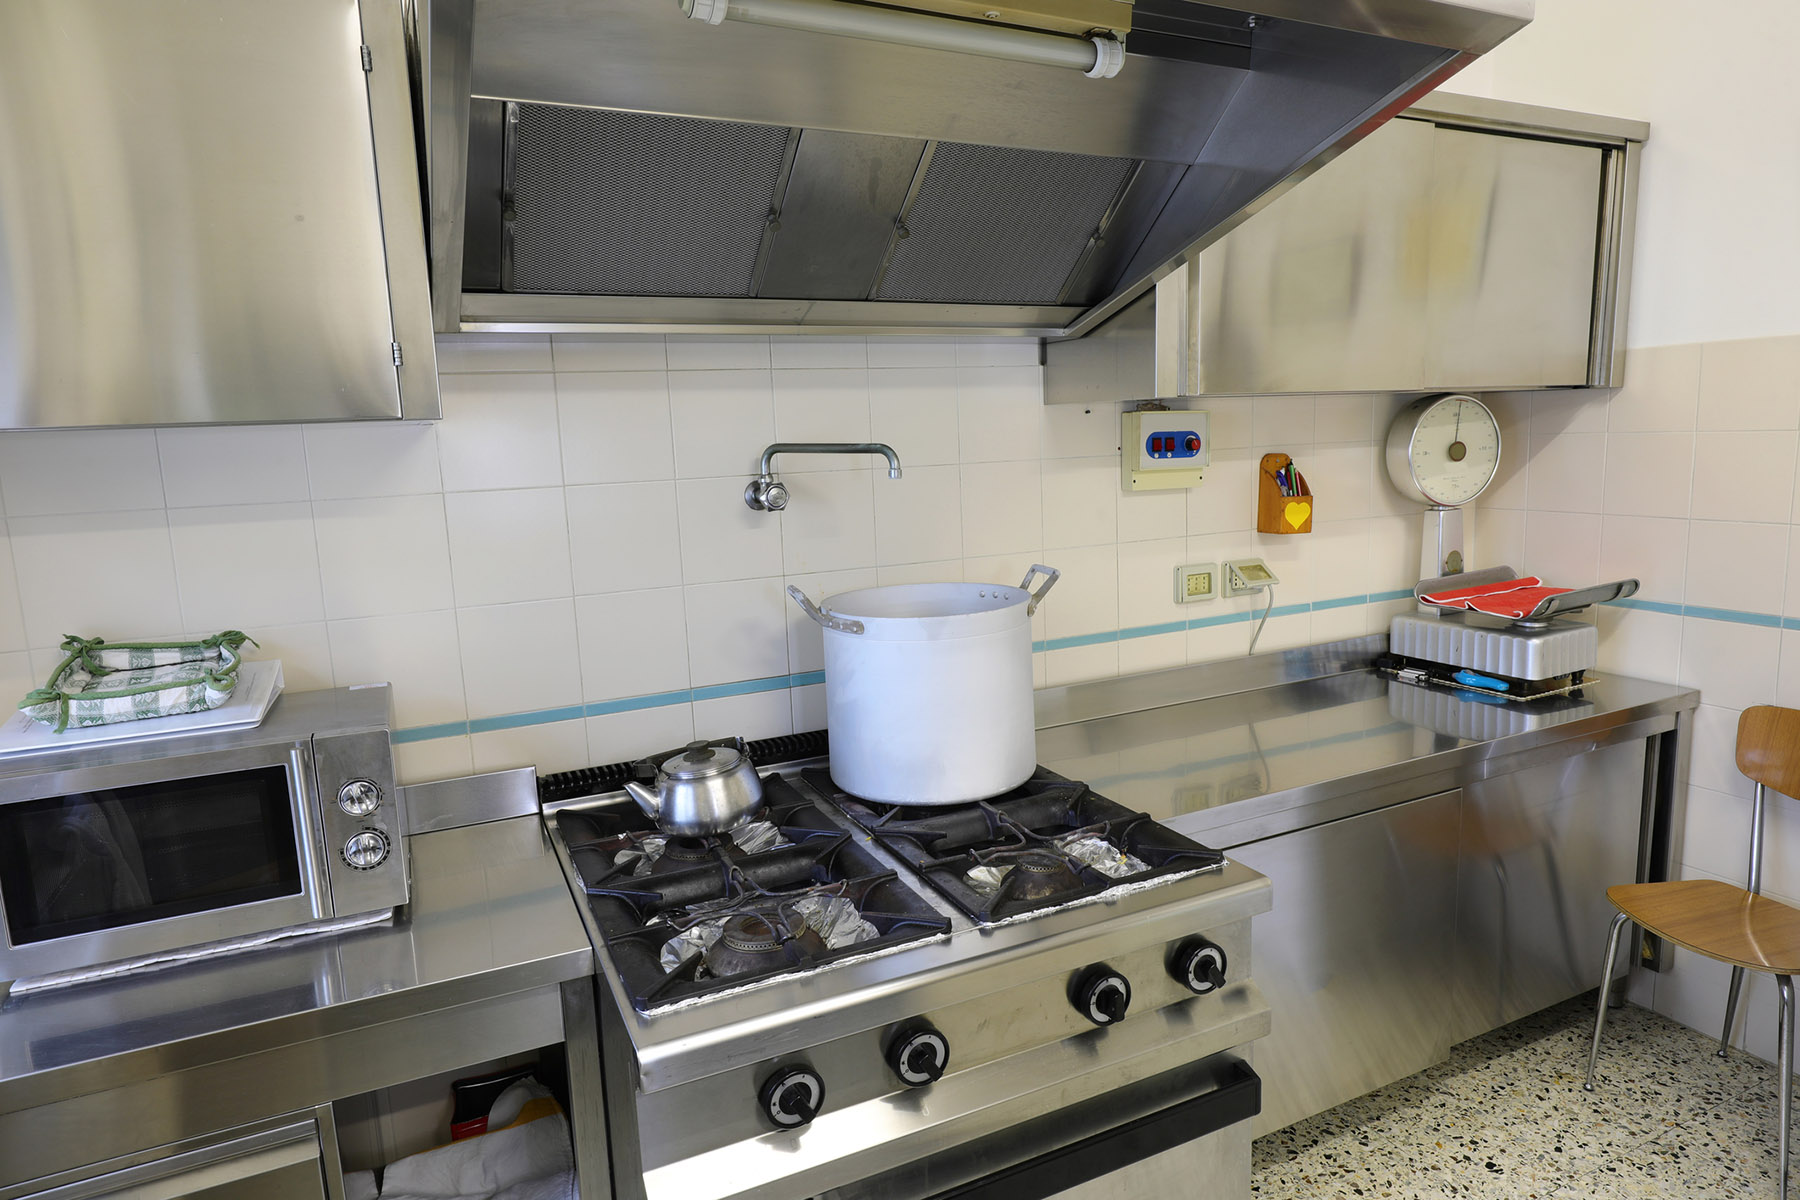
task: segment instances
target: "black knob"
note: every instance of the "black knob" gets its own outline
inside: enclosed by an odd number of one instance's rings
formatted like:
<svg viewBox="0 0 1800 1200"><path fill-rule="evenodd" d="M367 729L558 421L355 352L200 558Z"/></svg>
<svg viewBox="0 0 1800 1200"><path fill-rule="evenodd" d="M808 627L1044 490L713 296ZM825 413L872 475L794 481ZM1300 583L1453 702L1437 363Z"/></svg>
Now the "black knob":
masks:
<svg viewBox="0 0 1800 1200"><path fill-rule="evenodd" d="M949 1053L947 1039L933 1027L920 1023L901 1027L889 1041L886 1051L886 1062L902 1082L915 1087L925 1086L941 1078L947 1067Z"/></svg>
<svg viewBox="0 0 1800 1200"><path fill-rule="evenodd" d="M1103 1026L1117 1023L1123 1019L1129 1007L1131 992L1129 982L1112 968L1102 964L1090 967L1077 976L1071 991L1071 1000L1077 1010L1095 1024Z"/></svg>
<svg viewBox="0 0 1800 1200"><path fill-rule="evenodd" d="M777 1071L764 1082L759 1091L759 1100L763 1113L777 1128L792 1129L809 1124L822 1108L825 1093L823 1081L815 1071L804 1067L791 1067Z"/></svg>
<svg viewBox="0 0 1800 1200"><path fill-rule="evenodd" d="M1223 987L1226 981L1227 958L1223 948L1205 938L1196 936L1178 943L1169 957L1168 968L1173 978L1197 995L1204 995Z"/></svg>

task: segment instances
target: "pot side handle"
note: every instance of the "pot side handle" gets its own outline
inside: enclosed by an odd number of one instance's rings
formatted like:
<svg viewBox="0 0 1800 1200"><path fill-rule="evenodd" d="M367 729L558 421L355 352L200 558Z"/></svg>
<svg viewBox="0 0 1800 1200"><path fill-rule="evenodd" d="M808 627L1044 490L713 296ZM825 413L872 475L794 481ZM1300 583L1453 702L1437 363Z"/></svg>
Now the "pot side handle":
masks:
<svg viewBox="0 0 1800 1200"><path fill-rule="evenodd" d="M789 585L786 591L803 610L810 617L822 627L849 634L862 634L865 628L862 622L838 616L825 611L813 603L797 585Z"/></svg>
<svg viewBox="0 0 1800 1200"><path fill-rule="evenodd" d="M1033 615L1044 598L1060 577L1060 571L1041 564L1035 564L1029 568L1022 581L1020 587L1030 593L1033 576L1043 575L1046 579L1035 592L1031 592L1031 598L1027 606L1027 615Z"/></svg>

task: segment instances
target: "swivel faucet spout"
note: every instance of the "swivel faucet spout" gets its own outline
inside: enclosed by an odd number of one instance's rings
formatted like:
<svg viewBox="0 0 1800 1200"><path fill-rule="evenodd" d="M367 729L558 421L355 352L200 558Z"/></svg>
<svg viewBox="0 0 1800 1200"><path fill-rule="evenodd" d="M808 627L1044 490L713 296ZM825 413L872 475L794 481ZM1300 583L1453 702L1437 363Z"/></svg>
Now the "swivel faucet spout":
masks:
<svg viewBox="0 0 1800 1200"><path fill-rule="evenodd" d="M888 444L878 443L776 443L768 446L761 455L760 474L766 478L772 475L772 464L775 456L782 453L831 454L870 454L883 456L888 464L888 478L893 479L901 478L902 471L901 464L896 452Z"/></svg>
<svg viewBox="0 0 1800 1200"><path fill-rule="evenodd" d="M900 460L891 446L881 443L775 443L766 447L761 456L759 477L747 484L744 495L747 506L756 511L780 511L786 507L789 497L788 488L774 476L773 461L776 455L784 453L829 454L878 454L887 460L889 479L900 479L902 472Z"/></svg>

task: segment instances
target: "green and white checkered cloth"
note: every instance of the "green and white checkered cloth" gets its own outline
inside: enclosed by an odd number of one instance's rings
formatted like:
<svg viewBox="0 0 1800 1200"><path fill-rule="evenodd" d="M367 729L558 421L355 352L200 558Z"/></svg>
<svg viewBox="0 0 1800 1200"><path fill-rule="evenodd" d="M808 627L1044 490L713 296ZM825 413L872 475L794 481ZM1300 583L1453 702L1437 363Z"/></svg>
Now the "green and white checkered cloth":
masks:
<svg viewBox="0 0 1800 1200"><path fill-rule="evenodd" d="M242 643L253 640L240 631L225 631L200 641L117 643L67 636L61 646L66 656L43 687L30 692L18 706L22 712L62 733L70 726L86 727L214 709L228 701L236 684Z"/></svg>

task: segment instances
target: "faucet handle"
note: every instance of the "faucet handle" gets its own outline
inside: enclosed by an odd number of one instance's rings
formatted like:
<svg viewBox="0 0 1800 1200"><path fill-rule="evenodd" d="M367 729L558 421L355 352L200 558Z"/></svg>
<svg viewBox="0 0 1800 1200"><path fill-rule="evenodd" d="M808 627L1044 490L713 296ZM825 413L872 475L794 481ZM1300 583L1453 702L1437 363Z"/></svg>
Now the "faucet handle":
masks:
<svg viewBox="0 0 1800 1200"><path fill-rule="evenodd" d="M748 507L757 511L781 511L786 507L789 497L787 486L771 476L765 475L751 481L745 489L744 498Z"/></svg>

